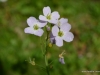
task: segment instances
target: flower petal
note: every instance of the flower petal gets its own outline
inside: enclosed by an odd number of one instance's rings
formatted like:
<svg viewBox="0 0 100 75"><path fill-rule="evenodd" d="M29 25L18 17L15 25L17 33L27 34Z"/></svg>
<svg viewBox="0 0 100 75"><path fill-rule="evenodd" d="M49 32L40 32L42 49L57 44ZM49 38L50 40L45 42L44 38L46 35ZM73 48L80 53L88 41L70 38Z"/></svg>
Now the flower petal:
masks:
<svg viewBox="0 0 100 75"><path fill-rule="evenodd" d="M29 26L33 26L35 22L39 21L34 17L30 17L27 19L27 23Z"/></svg>
<svg viewBox="0 0 100 75"><path fill-rule="evenodd" d="M70 42L73 41L74 36L71 32L67 32L63 38L66 42Z"/></svg>
<svg viewBox="0 0 100 75"><path fill-rule="evenodd" d="M68 23L61 25L60 27L62 31L67 32L71 29L71 25Z"/></svg>
<svg viewBox="0 0 100 75"><path fill-rule="evenodd" d="M39 20L43 21L47 21L47 18L45 16L41 15L39 16Z"/></svg>
<svg viewBox="0 0 100 75"><path fill-rule="evenodd" d="M43 8L43 12L44 16L47 16L49 14L50 15L51 14L51 10L49 6Z"/></svg>
<svg viewBox="0 0 100 75"><path fill-rule="evenodd" d="M47 23L48 22L40 21L39 20L38 26L40 27L44 27Z"/></svg>
<svg viewBox="0 0 100 75"><path fill-rule="evenodd" d="M43 36L41 35L45 32L41 29L37 29L39 30L35 30L34 34L38 36Z"/></svg>
<svg viewBox="0 0 100 75"><path fill-rule="evenodd" d="M60 47L63 46L63 39L59 37L57 37L55 38L56 42L56 45Z"/></svg>
<svg viewBox="0 0 100 75"><path fill-rule="evenodd" d="M68 19L64 18L62 18L59 20L61 24L62 25L68 22Z"/></svg>
<svg viewBox="0 0 100 75"><path fill-rule="evenodd" d="M28 27L24 29L24 32L27 33L34 34L34 31L32 27Z"/></svg>
<svg viewBox="0 0 100 75"><path fill-rule="evenodd" d="M60 17L59 13L57 11L53 11L55 12L52 12L51 17L51 19L59 19Z"/></svg>
<svg viewBox="0 0 100 75"><path fill-rule="evenodd" d="M54 19L50 19L52 20L48 20L48 22L53 24L57 24L58 20Z"/></svg>
<svg viewBox="0 0 100 75"><path fill-rule="evenodd" d="M52 32L53 36L57 36L59 31L59 28L57 26L53 26L52 28Z"/></svg>

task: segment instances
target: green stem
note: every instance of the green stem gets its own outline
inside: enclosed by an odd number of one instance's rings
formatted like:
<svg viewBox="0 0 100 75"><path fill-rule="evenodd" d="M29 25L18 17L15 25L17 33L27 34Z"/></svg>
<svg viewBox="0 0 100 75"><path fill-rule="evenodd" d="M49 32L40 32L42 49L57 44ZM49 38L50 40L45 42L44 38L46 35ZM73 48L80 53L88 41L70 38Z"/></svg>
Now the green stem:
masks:
<svg viewBox="0 0 100 75"><path fill-rule="evenodd" d="M45 54L45 59L46 69L47 75L50 75L49 71L48 62L46 55Z"/></svg>
<svg viewBox="0 0 100 75"><path fill-rule="evenodd" d="M44 55L44 51L42 47L42 38L40 36L40 42L42 54Z"/></svg>
<svg viewBox="0 0 100 75"><path fill-rule="evenodd" d="M50 75L49 70L49 68L48 65L49 67L48 62L47 56L48 46L48 34L49 36L48 31L45 32L47 32L46 37L47 35L46 39L45 52L45 62L47 75Z"/></svg>

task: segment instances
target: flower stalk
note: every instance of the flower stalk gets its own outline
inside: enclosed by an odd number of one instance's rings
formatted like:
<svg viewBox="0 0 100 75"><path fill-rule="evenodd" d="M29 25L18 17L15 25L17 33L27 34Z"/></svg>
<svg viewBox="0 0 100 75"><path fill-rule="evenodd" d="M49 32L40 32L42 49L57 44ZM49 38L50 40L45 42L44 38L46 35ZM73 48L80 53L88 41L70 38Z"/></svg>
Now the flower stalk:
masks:
<svg viewBox="0 0 100 75"><path fill-rule="evenodd" d="M50 75L49 68L47 55L48 49L48 41L49 37L48 39L49 35L49 34L46 28L45 27L46 31L46 38L45 51L45 57L44 55L45 61L46 69L47 75Z"/></svg>
<svg viewBox="0 0 100 75"><path fill-rule="evenodd" d="M45 62L47 75L50 75L49 69L47 56L45 54Z"/></svg>

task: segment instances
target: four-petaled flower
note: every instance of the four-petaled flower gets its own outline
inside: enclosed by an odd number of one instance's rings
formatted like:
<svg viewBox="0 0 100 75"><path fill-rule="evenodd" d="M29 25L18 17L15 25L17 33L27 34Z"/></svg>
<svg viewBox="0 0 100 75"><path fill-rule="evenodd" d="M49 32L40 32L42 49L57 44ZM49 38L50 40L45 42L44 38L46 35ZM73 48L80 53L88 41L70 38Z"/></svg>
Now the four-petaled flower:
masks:
<svg viewBox="0 0 100 75"><path fill-rule="evenodd" d="M67 42L71 42L73 40L74 36L70 31L69 33L69 31L71 27L69 24L65 24L61 26L60 25L60 29L58 26L53 26L52 28L52 32L53 36L55 36L56 45L60 47L63 46L63 40Z"/></svg>
<svg viewBox="0 0 100 75"><path fill-rule="evenodd" d="M44 32L41 28L45 26L46 24L47 23L42 23L38 21L35 17L30 17L27 19L27 23L29 27L25 28L24 31L26 33L28 33L33 34L38 36L42 36L43 32Z"/></svg>
<svg viewBox="0 0 100 75"><path fill-rule="evenodd" d="M51 10L49 6L45 7L43 9L43 15L40 15L39 18L40 20L45 21L51 23L56 24L57 21L60 17L59 13L56 11L55 11L51 13Z"/></svg>

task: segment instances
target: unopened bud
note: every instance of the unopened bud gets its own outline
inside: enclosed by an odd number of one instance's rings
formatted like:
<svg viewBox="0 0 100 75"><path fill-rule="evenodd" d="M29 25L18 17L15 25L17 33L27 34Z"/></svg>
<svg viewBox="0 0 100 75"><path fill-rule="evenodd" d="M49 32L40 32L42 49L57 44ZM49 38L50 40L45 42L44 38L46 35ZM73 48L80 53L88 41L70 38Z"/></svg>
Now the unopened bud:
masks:
<svg viewBox="0 0 100 75"><path fill-rule="evenodd" d="M59 62L62 64L65 64L64 58L59 58Z"/></svg>
<svg viewBox="0 0 100 75"><path fill-rule="evenodd" d="M31 63L33 65L35 65L35 59L32 60L29 58L30 61L28 62Z"/></svg>
<svg viewBox="0 0 100 75"><path fill-rule="evenodd" d="M48 25L47 27L46 25L47 31L50 31L50 27Z"/></svg>
<svg viewBox="0 0 100 75"><path fill-rule="evenodd" d="M56 40L55 42L55 38L52 33L51 31L50 36L50 42L53 44L55 44Z"/></svg>
<svg viewBox="0 0 100 75"><path fill-rule="evenodd" d="M59 61L61 64L65 64L63 55L65 54L65 50L60 54L59 55Z"/></svg>
<svg viewBox="0 0 100 75"><path fill-rule="evenodd" d="M52 47L52 43L49 43L49 47Z"/></svg>

